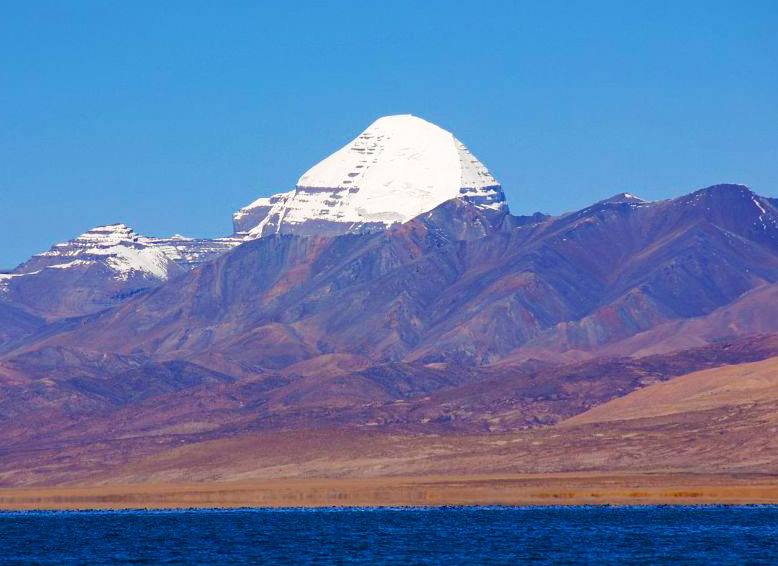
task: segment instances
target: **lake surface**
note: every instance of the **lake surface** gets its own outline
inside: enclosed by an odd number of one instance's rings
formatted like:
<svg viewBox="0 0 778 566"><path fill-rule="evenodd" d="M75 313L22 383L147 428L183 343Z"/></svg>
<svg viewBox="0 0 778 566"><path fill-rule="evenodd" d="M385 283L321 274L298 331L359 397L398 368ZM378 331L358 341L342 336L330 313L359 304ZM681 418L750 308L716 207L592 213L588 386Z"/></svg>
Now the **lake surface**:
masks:
<svg viewBox="0 0 778 566"><path fill-rule="evenodd" d="M3 566L43 564L59 565L146 564L156 565L273 564L395 564L399 565L458 564L652 564L694 564L715 565L778 564L778 506L712 507L659 507L487 508L400 509L238 510L0 513L0 562Z"/></svg>

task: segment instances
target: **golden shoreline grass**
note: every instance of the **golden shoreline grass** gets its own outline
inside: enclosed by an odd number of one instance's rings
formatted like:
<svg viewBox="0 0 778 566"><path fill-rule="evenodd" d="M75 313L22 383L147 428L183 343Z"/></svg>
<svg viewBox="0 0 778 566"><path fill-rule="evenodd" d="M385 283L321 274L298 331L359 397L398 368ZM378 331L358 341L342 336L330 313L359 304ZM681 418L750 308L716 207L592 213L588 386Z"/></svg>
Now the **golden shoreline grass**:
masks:
<svg viewBox="0 0 778 566"><path fill-rule="evenodd" d="M350 479L282 479L248 482L220 483L81 486L0 489L0 510L165 509L267 507L350 507L487 505L542 506L546 505L765 504L778 504L778 476L730 476L574 474L555 475L396 477Z"/></svg>

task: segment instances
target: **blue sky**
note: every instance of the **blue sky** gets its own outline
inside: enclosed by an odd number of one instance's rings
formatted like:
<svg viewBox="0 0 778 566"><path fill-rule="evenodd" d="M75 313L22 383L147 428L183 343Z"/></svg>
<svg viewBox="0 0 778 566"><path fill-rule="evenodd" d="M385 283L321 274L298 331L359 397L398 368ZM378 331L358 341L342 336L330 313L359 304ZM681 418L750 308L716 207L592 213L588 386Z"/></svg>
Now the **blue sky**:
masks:
<svg viewBox="0 0 778 566"><path fill-rule="evenodd" d="M502 181L514 213L565 212L625 190L656 200L719 182L742 182L767 195L778 196L778 5L773 1L576 2L484 1L285 2L225 1L44 2L32 0L2 3L0 15L0 267L11 267L34 253L100 224L122 221L147 234L223 235L230 232L230 213L258 197L291 188L303 171L354 137L377 116L411 112L453 131Z"/></svg>

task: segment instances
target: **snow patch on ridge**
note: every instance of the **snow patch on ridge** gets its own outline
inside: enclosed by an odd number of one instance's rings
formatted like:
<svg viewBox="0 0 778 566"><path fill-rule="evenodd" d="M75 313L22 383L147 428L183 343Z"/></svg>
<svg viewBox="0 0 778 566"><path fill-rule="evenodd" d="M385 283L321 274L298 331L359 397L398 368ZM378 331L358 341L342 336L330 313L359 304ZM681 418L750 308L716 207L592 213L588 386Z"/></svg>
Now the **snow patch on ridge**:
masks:
<svg viewBox="0 0 778 566"><path fill-rule="evenodd" d="M767 212L766 210L759 201L757 197L753 194L752 199L753 201L760 211L761 212L760 219L760 221Z"/></svg>
<svg viewBox="0 0 778 566"><path fill-rule="evenodd" d="M622 192L600 202L600 203L621 204L641 205L645 204L649 204L651 202L644 199L633 194L626 192Z"/></svg>
<svg viewBox="0 0 778 566"><path fill-rule="evenodd" d="M49 250L36 255L10 273L0 277L0 286L14 278L37 275L50 269L84 271L94 268L108 269L109 277L117 282L140 278L154 281L164 281L172 276L206 261L238 245L240 241L230 238L211 240L198 240L178 235L167 238L154 238L140 235L124 224L119 223L95 227L70 241L56 244Z"/></svg>
<svg viewBox="0 0 778 566"><path fill-rule="evenodd" d="M165 280L175 270L171 260L160 247L155 246L152 239L137 234L125 224L118 223L94 228L68 242L55 244L50 250L37 255L18 269L21 273L29 275L36 267L45 269L50 268L65 269L77 267L88 267L99 264L107 267L115 272L114 278L118 280L126 280L132 276L137 275L152 279Z"/></svg>

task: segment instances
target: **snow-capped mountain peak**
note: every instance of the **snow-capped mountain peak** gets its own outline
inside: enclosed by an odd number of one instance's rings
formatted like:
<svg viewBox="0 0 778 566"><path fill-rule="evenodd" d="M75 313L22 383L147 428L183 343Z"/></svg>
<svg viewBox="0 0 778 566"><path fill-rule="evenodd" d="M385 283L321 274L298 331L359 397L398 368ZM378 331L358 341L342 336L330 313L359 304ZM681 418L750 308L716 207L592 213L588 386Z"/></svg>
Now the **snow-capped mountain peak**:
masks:
<svg viewBox="0 0 778 566"><path fill-rule="evenodd" d="M0 301L10 301L22 305L31 312L48 315L67 316L81 315L113 305L127 297L142 292L215 257L239 244L238 240L230 238L212 240L187 238L178 235L167 238L153 238L138 234L125 224L118 223L95 227L69 241L56 244L47 251L38 254L8 273L0 274Z"/></svg>
<svg viewBox="0 0 778 566"><path fill-rule="evenodd" d="M123 223L94 227L71 241L56 244L49 250L36 255L16 269L13 273L30 275L46 269L61 269L77 266L83 268L99 265L113 272L113 278L121 280L137 277L155 280L163 280L181 270L164 251L154 244L152 239L139 235Z"/></svg>
<svg viewBox="0 0 778 566"><path fill-rule="evenodd" d="M236 213L233 217L236 235L246 238L254 238L273 233L295 233L302 234L358 232L385 228L393 224L405 222L453 198L464 198L483 208L508 211L500 184L468 149L448 131L413 115L396 115L379 118L355 139L304 173L293 190L259 199Z"/></svg>
<svg viewBox="0 0 778 566"><path fill-rule="evenodd" d="M647 204L650 202L635 195L627 192L622 192L600 202L602 204L621 204L642 205Z"/></svg>
<svg viewBox="0 0 778 566"><path fill-rule="evenodd" d="M193 239L177 234L168 238L157 238L140 235L122 222L95 227L69 241L55 244L47 251L37 254L11 272L15 275L28 275L52 268L61 269L72 267L83 267L99 265L110 270L114 279L142 278L154 280L166 280L171 276L198 265L238 245L239 241L231 238L210 239Z"/></svg>

